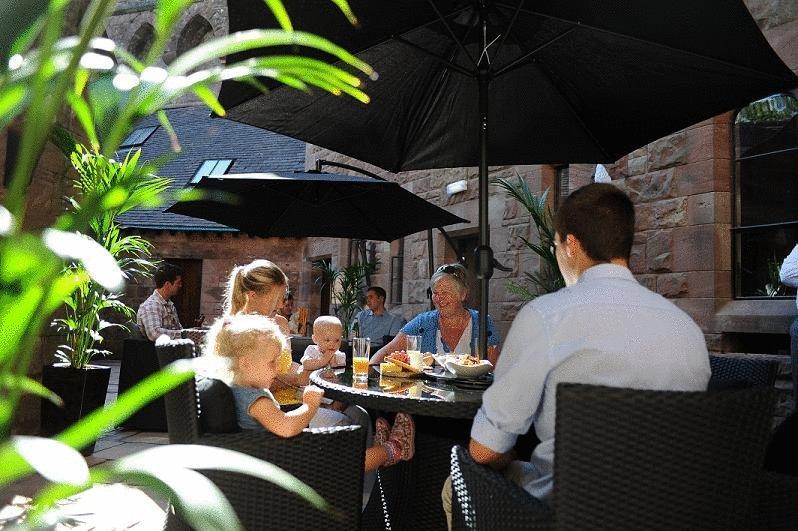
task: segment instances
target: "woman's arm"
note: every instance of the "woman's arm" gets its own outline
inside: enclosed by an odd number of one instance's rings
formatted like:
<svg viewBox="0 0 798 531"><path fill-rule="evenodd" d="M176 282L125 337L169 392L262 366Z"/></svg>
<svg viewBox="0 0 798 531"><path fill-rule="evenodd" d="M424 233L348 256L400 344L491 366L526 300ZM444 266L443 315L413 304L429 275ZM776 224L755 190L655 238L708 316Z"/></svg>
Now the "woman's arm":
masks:
<svg viewBox="0 0 798 531"><path fill-rule="evenodd" d="M499 351L497 346L488 346L488 359L494 367L496 366L498 359Z"/></svg>
<svg viewBox="0 0 798 531"><path fill-rule="evenodd" d="M371 357L370 362L372 364L380 363L384 360L385 356L399 350L405 350L406 346L406 336L403 332L399 332L395 338L381 348Z"/></svg>

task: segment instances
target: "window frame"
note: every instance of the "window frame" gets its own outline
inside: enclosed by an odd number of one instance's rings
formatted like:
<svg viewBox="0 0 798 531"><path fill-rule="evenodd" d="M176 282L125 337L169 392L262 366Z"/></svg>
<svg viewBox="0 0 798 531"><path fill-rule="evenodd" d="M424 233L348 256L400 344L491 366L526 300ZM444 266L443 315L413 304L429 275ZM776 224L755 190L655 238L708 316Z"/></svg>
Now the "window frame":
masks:
<svg viewBox="0 0 798 531"><path fill-rule="evenodd" d="M795 294L779 295L771 297L766 295L742 295L742 283L740 267L742 250L738 240L744 232L753 232L771 229L798 226L798 219L780 222L751 225L740 225L739 218L741 214L741 186L740 163L746 160L788 152L798 151L798 143L795 147L747 156L738 156L737 149L737 132L736 121L741 111L758 100L754 100L745 106L736 110L731 119L731 146L732 154L731 161L732 187L733 199L731 207L731 221L730 225L731 245L731 265L732 299L737 300L795 300ZM796 96L790 93L775 93L760 99L763 99L778 95L786 95L798 100Z"/></svg>
<svg viewBox="0 0 798 531"><path fill-rule="evenodd" d="M156 124L155 126L144 126L136 128L129 134L125 138L120 145L118 149L124 149L131 148L143 145L152 135L158 128ZM141 131L150 130L146 133L140 133L144 135L140 141L136 142L131 141L141 132Z"/></svg>
<svg viewBox="0 0 798 531"><path fill-rule="evenodd" d="M232 158L225 158L221 159L207 159L203 160L187 184L196 184L205 176L214 176L225 175L233 165L236 159ZM205 165L210 162L215 162L214 166L211 168L210 172L201 174L199 173ZM221 173L212 173L218 167L219 163L226 161L229 163Z"/></svg>

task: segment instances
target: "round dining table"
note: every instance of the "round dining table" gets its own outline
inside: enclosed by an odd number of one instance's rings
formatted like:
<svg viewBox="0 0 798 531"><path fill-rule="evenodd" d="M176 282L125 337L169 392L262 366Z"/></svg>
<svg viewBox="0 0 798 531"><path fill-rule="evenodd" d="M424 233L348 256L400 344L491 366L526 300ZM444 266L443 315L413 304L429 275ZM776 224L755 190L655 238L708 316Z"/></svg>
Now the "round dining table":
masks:
<svg viewBox="0 0 798 531"><path fill-rule="evenodd" d="M396 530L407 529L446 530L446 520L442 509L440 495L443 484L449 474L451 447L457 444L468 445L471 422L481 404L484 387L490 381L475 382L447 380L426 375L422 378L382 377L375 366L371 366L367 380L354 379L351 369L319 369L311 374L310 381L325 390L325 397L363 407L378 415L388 412L403 412L413 415L416 425L415 455L412 460L378 470L379 499L375 500L376 489L372 494L370 505L380 512L385 528ZM368 519L364 512L364 527Z"/></svg>

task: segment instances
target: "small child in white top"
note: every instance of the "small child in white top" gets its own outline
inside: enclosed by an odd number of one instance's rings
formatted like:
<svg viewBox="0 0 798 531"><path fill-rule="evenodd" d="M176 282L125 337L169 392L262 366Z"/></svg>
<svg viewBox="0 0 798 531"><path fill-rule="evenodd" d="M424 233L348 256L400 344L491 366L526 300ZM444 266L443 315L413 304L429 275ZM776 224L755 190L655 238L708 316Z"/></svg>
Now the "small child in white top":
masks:
<svg viewBox="0 0 798 531"><path fill-rule="evenodd" d="M309 345L306 349L300 361L304 371L308 372L322 368L337 367L344 367L346 363L345 354L339 350L341 345L343 329L341 321L337 317L324 315L319 317L314 321L312 339L315 344Z"/></svg>

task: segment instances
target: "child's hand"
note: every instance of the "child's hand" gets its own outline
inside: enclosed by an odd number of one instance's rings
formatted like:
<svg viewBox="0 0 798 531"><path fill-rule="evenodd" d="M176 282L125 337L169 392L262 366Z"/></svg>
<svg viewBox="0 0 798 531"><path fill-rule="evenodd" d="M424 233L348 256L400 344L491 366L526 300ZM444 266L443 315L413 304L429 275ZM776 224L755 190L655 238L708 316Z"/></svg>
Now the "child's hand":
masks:
<svg viewBox="0 0 798 531"><path fill-rule="evenodd" d="M310 385L304 388L303 395L303 402L309 406L318 408L324 395L324 391L318 387L313 385Z"/></svg>
<svg viewBox="0 0 798 531"><path fill-rule="evenodd" d="M333 404L330 404L329 409L330 409L343 413L349 405L347 403L341 402L336 400L331 403Z"/></svg>

